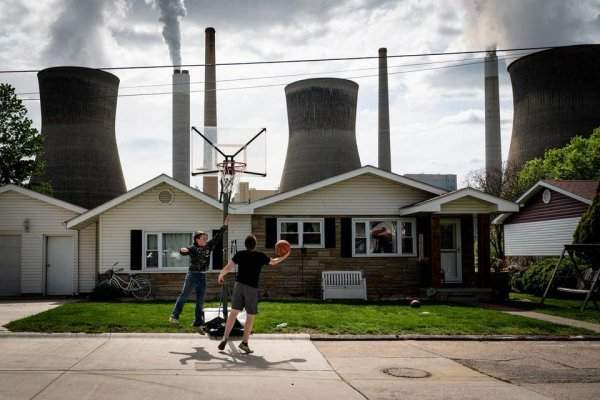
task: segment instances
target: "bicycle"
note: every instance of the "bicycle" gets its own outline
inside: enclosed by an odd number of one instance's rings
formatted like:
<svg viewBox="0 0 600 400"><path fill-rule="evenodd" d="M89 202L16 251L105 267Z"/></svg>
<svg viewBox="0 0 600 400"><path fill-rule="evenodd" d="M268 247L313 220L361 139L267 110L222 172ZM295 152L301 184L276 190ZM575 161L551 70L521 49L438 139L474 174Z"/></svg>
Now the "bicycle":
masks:
<svg viewBox="0 0 600 400"><path fill-rule="evenodd" d="M151 282L147 279L143 277L139 277L129 273L129 280L126 280L117 275L117 273L123 271L125 268L114 270L114 268L119 262L113 264L112 268L106 271L107 278L99 282L99 286L104 285L109 285L121 289L124 293L129 293L138 299L147 299L150 295L152 287Z"/></svg>

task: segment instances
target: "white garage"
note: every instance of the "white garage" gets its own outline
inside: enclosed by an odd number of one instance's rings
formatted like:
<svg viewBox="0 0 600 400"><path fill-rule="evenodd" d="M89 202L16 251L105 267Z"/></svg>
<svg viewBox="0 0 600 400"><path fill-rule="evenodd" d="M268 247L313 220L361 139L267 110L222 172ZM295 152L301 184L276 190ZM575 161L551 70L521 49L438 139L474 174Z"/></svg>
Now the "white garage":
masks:
<svg viewBox="0 0 600 400"><path fill-rule="evenodd" d="M91 291L95 281L95 226L80 232L66 228L66 221L83 213L85 209L15 185L0 186L0 277L0 296L13 296L23 294L46 295L69 295Z"/></svg>

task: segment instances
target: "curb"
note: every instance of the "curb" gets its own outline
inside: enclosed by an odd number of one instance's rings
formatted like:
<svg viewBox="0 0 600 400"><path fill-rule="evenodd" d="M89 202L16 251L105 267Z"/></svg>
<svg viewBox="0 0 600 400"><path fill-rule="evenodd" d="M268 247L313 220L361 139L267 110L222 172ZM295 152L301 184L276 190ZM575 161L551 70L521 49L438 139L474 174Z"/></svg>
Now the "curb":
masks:
<svg viewBox="0 0 600 400"><path fill-rule="evenodd" d="M309 336L311 341L406 341L410 340L415 341L512 341L600 341L600 336L593 335L563 336L533 335L330 335L314 334Z"/></svg>
<svg viewBox="0 0 600 400"><path fill-rule="evenodd" d="M43 332L20 332L0 331L0 339L5 338L96 338L125 338L166 339L200 339L217 340L206 335L202 335L195 333L125 333L121 332L109 333L94 333L72 332L47 333ZM255 334L251 336L253 340L310 340L310 335L306 334Z"/></svg>

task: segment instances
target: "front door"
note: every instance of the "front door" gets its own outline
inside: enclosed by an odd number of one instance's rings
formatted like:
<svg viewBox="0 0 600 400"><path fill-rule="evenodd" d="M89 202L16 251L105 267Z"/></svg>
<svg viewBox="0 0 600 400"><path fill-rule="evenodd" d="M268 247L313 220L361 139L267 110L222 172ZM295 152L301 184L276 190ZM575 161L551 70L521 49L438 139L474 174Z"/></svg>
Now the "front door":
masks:
<svg viewBox="0 0 600 400"><path fill-rule="evenodd" d="M441 255L441 266L445 283L462 283L461 241L460 224L460 219L452 219L440 219L441 231L440 251Z"/></svg>
<svg viewBox="0 0 600 400"><path fill-rule="evenodd" d="M72 295L74 291L73 288L73 273L74 267L73 238L69 236L48 236L47 241L46 274L46 294L51 295Z"/></svg>
<svg viewBox="0 0 600 400"><path fill-rule="evenodd" d="M21 294L21 263L20 259L21 255L21 237L17 235L0 235L0 296L13 296Z"/></svg>

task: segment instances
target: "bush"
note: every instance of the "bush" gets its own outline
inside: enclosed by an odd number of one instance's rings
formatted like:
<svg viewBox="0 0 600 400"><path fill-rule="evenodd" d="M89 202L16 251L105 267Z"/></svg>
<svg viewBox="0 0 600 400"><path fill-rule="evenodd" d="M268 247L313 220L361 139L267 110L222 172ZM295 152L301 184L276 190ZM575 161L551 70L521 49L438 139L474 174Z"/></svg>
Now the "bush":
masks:
<svg viewBox="0 0 600 400"><path fill-rule="evenodd" d="M100 282L94 289L90 295L90 299L96 301L100 301L115 300L123 296L123 292L117 287L113 286L106 282Z"/></svg>
<svg viewBox="0 0 600 400"><path fill-rule="evenodd" d="M514 272L511 277L511 287L516 291L539 296L542 296L552 275L552 272L558 262L559 258L553 257L538 261L530 265L526 270ZM556 287L567 287L574 288L577 284L577 275L570 260L564 259L557 273L549 294L557 295ZM578 264L582 267L579 260L577 260Z"/></svg>
<svg viewBox="0 0 600 400"><path fill-rule="evenodd" d="M594 244L600 243L600 184L597 190L597 192L592 204L582 216L580 221L574 234L574 243L589 244L596 243ZM588 262L594 265L600 265L600 251L596 250L589 250L585 252L579 252L578 256L583 258Z"/></svg>

